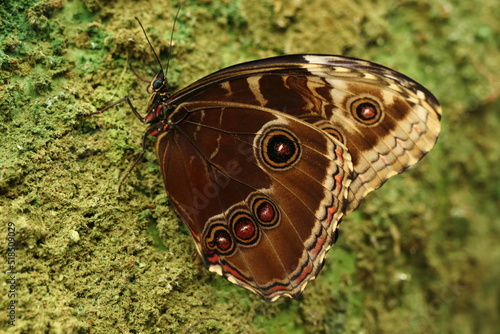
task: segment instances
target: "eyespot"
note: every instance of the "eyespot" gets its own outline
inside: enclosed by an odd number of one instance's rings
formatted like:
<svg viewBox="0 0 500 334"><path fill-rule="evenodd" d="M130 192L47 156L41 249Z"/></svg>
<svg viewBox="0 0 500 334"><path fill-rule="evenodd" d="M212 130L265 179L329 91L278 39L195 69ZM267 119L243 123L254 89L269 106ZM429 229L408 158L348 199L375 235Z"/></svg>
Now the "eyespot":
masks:
<svg viewBox="0 0 500 334"><path fill-rule="evenodd" d="M227 255L231 254L235 248L234 242L229 231L225 226L217 224L219 225L213 225L208 232L205 241L207 248L212 251L215 251L220 254Z"/></svg>
<svg viewBox="0 0 500 334"><path fill-rule="evenodd" d="M355 120L363 124L368 125L373 125L380 121L382 117L383 113L379 103L373 99L369 98L361 98L352 102L350 106L350 110Z"/></svg>
<svg viewBox="0 0 500 334"><path fill-rule="evenodd" d="M326 127L328 128L321 129L325 132L330 135L343 144L345 144L345 139L341 132L331 127Z"/></svg>
<svg viewBox="0 0 500 334"><path fill-rule="evenodd" d="M253 200L252 206L252 210L254 215L258 220L259 224L265 227L275 227L279 223L280 217L279 211L276 205L268 199L264 197L258 197Z"/></svg>
<svg viewBox="0 0 500 334"><path fill-rule="evenodd" d="M244 245L252 245L258 240L259 236L259 229L253 218L249 214L245 212L236 212L230 219L232 231L234 235L238 242Z"/></svg>
<svg viewBox="0 0 500 334"><path fill-rule="evenodd" d="M270 167L274 169L287 169L294 165L299 160L301 153L300 143L297 137L289 131L284 129L276 128L270 130L264 134L260 142L260 153L263 161Z"/></svg>

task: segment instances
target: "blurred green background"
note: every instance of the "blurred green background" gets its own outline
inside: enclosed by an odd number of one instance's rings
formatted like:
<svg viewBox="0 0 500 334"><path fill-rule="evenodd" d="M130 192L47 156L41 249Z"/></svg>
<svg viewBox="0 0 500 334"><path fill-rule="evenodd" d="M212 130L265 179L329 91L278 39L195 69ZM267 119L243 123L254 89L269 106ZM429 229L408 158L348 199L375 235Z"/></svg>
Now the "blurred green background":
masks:
<svg viewBox="0 0 500 334"><path fill-rule="evenodd" d="M435 148L417 165L368 196L359 209L344 220L339 241L328 254L324 269L299 300L282 299L271 305L203 268L188 230L168 205L153 147L126 180L119 195L116 190L121 177L140 151L144 127L124 104L100 116L81 119L74 115L97 110L128 94L141 113L147 102L146 86L134 73L149 80L159 69L134 17L139 17L164 65L167 61L170 32L179 2L158 1L50 0L4 0L0 5L0 221L0 265L4 274L7 269L7 223L16 224L16 326L8 325L8 276L3 274L0 286L0 331L7 333L185 333L313 333L498 333L500 308L500 135L500 3L496 0L468 1L334 1L328 0L186 1L181 9L174 35L168 75L173 91L223 67L245 61L288 53L329 53L363 58L387 65L419 81L437 96L443 107L442 134Z"/></svg>

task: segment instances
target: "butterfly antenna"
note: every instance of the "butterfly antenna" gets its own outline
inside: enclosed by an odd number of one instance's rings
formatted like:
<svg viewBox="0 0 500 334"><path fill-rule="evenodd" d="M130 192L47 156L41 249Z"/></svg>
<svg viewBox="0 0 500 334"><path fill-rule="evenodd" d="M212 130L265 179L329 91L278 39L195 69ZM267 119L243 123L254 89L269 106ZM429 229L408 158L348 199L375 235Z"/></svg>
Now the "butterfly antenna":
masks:
<svg viewBox="0 0 500 334"><path fill-rule="evenodd" d="M173 37L174 32L176 23L177 23L180 11L184 3L185 2L181 2L177 10L174 20L171 32L169 47L169 52L166 67L165 77L167 75L169 67L170 60L172 55Z"/></svg>
<svg viewBox="0 0 500 334"><path fill-rule="evenodd" d="M138 22L142 30L149 45L159 65L162 72L164 72L161 63L160 59L152 45L152 44L149 39L147 34L142 24L138 18L136 17L134 17Z"/></svg>

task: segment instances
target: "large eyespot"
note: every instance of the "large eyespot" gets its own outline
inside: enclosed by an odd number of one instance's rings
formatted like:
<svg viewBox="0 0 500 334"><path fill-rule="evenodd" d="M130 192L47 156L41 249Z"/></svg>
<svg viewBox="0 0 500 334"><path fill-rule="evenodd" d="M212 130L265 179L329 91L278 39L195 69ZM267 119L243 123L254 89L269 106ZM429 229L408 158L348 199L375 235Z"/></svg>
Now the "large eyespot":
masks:
<svg viewBox="0 0 500 334"><path fill-rule="evenodd" d="M373 125L380 121L383 115L382 110L379 103L373 99L364 97L356 100L351 103L350 108L351 113L355 120L365 125Z"/></svg>
<svg viewBox="0 0 500 334"><path fill-rule="evenodd" d="M220 254L227 255L231 254L235 248L234 242L232 238L229 230L223 225L218 224L212 226L208 232L205 241L207 248L212 251L215 251Z"/></svg>
<svg viewBox="0 0 500 334"><path fill-rule="evenodd" d="M274 227L279 223L280 217L279 211L276 205L268 199L264 197L258 197L253 200L252 206L252 210L254 215L258 220L261 225L265 227Z"/></svg>
<svg viewBox="0 0 500 334"><path fill-rule="evenodd" d="M253 244L258 240L259 236L259 229L257 225L252 218L248 213L239 211L234 214L230 219L232 230L233 233L238 242L244 245L249 245Z"/></svg>
<svg viewBox="0 0 500 334"><path fill-rule="evenodd" d="M260 142L260 153L263 161L270 167L274 169L286 169L291 167L299 160L301 153L300 143L296 136L287 130L278 128L269 130L268 132L264 134Z"/></svg>

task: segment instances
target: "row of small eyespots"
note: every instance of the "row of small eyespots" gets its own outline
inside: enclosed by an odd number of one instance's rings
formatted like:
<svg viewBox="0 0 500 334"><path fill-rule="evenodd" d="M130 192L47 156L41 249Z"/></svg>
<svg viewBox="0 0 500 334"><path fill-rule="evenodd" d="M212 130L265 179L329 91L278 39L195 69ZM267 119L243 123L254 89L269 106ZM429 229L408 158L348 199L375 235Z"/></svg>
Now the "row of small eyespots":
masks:
<svg viewBox="0 0 500 334"><path fill-rule="evenodd" d="M253 215L244 211L238 211L231 216L229 223L231 230L226 226L222 224L214 224L207 233L206 244L209 249L225 255L231 254L235 249L237 243L248 246L254 244L258 241L260 234L260 228L271 228L277 225L280 217L278 209L272 202L262 197L255 200L252 205L254 211Z"/></svg>

